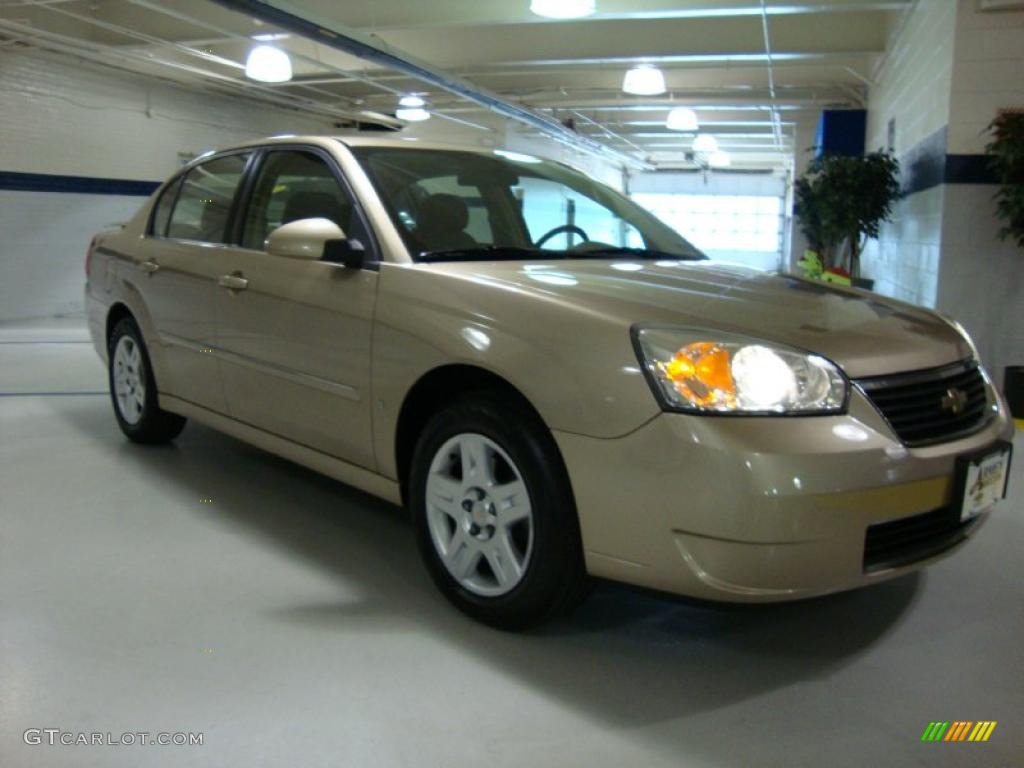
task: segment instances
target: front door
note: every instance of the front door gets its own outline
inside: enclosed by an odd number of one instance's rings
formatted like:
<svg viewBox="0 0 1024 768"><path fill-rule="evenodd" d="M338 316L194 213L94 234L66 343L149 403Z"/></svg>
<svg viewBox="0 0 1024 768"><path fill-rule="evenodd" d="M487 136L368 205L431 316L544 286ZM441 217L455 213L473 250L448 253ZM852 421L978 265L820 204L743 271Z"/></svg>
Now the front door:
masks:
<svg viewBox="0 0 1024 768"><path fill-rule="evenodd" d="M348 247L365 249L368 262L374 260L372 243L361 215L332 161L324 153L311 149L267 150L260 162L239 230L239 246L225 251L223 272L217 298L218 350L230 415L235 419L371 470L375 468L372 444L370 388L370 343L378 273L372 269L351 269L329 261L311 261L271 256L264 249L265 238L279 225L305 218L326 217L338 224L349 238Z"/></svg>

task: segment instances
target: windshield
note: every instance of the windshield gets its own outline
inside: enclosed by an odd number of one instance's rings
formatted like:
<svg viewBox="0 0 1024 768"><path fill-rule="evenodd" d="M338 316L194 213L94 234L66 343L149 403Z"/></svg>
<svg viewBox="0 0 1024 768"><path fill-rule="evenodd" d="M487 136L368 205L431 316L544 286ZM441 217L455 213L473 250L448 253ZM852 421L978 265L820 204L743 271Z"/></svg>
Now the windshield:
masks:
<svg viewBox="0 0 1024 768"><path fill-rule="evenodd" d="M362 163L409 250L418 261L491 259L610 258L624 254L642 258L703 259L701 252L665 224L620 193L562 165L519 153L495 151L491 154L467 151L384 147L352 147L352 151Z"/></svg>

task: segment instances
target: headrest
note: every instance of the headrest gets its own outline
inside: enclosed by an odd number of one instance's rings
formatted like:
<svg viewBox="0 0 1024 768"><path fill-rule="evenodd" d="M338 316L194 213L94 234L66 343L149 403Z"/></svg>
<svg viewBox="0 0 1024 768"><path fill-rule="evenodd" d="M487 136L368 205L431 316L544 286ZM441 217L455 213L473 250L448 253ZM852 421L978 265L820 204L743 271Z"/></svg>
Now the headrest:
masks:
<svg viewBox="0 0 1024 768"><path fill-rule="evenodd" d="M419 209L418 224L419 228L431 231L448 230L461 231L465 229L469 222L469 211L467 205L460 197L451 194L438 193L429 196L421 203Z"/></svg>
<svg viewBox="0 0 1024 768"><path fill-rule="evenodd" d="M337 224L344 229L348 223L342 204L334 195L324 192L307 191L309 192L300 192L291 196L286 203L281 223L286 224L297 220L309 218L326 218Z"/></svg>
<svg viewBox="0 0 1024 768"><path fill-rule="evenodd" d="M206 241L218 243L223 241L228 210L224 203L218 199L211 199L203 204L199 225L199 239Z"/></svg>

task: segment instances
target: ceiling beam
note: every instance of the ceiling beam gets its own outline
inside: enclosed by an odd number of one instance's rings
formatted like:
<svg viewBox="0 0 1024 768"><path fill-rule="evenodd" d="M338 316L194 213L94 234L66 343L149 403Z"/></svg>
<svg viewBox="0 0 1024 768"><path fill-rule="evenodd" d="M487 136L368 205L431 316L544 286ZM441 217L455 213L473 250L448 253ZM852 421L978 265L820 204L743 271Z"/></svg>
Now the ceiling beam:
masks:
<svg viewBox="0 0 1024 768"><path fill-rule="evenodd" d="M252 38L224 29L204 20L195 18L165 5L148 0L126 0L131 4L163 15L168 17L223 34L236 43L242 42L247 46L251 46L254 42ZM318 69L327 71L366 85L377 91L382 91L394 95L400 92L386 84L378 83L377 79L363 73L351 72L321 61L315 58L296 51L289 51L289 55L294 59L310 64L315 65Z"/></svg>
<svg viewBox="0 0 1024 768"><path fill-rule="evenodd" d="M766 64L769 60L769 54L761 52L722 52L718 53L699 53L643 54L620 56L538 59L520 59L490 62L496 67L566 67L652 64L685 67L693 66L720 67L729 67L737 65ZM843 60L872 56L880 51L862 50L815 52L776 52L771 55L772 62L777 65L795 64L818 65L839 59Z"/></svg>
<svg viewBox="0 0 1024 768"><path fill-rule="evenodd" d="M517 27L445 28L430 30L389 30L378 34L386 43L449 71L485 63L508 66L562 66L566 65L619 66L640 62L667 64L708 64L763 63L767 60L761 15L741 18L715 18L692 21L668 20L594 21L587 19L568 24L536 24ZM811 19L789 16L773 17L771 32L773 55L779 61L812 61L822 56L832 57L843 54L860 57L884 52L887 40L886 27L880 15L865 12L849 15L834 15ZM336 11L327 18L336 18L341 12Z"/></svg>
<svg viewBox="0 0 1024 768"><path fill-rule="evenodd" d="M469 82L436 68L393 47L375 35L366 35L333 21L307 19L294 4L283 0L271 3L254 0L210 0L229 9L245 13L345 53L354 55L381 66L399 70L505 117L534 127L555 140L588 153L605 157L633 167L649 167L645 161L574 133L549 116L518 104L506 101L496 94L481 89Z"/></svg>
<svg viewBox="0 0 1024 768"><path fill-rule="evenodd" d="M50 32L9 20L0 18L0 30L9 30L45 49L62 53L68 53L101 63L121 62L120 68L153 75L153 70L167 69L177 73L187 82L199 81L233 91L234 95L256 99L282 107L302 110L309 113L352 121L372 121L365 113L357 113L310 99L272 90L250 82L206 69L167 59L121 50L117 47ZM385 117L384 121L395 119Z"/></svg>
<svg viewBox="0 0 1024 768"><path fill-rule="evenodd" d="M527 2L510 3L484 2L477 0L450 0L444 3L430 2L383 2L347 4L345 11L349 26L377 31L496 26L546 24L575 24L580 19L560 20L537 16L529 11ZM610 21L649 20L687 20L760 16L761 10L758 0L702 0L698 2L682 2L678 0L601 0L596 11L587 20ZM904 10L912 0L783 0L768 5L767 13L773 16L818 15L832 13L884 12ZM315 13L334 0L308 0L302 4Z"/></svg>

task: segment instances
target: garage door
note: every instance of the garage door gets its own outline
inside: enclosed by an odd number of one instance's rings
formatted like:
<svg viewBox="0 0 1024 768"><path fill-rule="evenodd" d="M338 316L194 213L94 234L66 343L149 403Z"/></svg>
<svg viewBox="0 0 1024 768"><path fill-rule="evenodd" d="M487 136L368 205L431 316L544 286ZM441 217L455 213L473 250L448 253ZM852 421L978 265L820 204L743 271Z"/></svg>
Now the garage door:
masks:
<svg viewBox="0 0 1024 768"><path fill-rule="evenodd" d="M630 181L632 198L674 228L714 260L733 262L761 269L777 270L782 263L785 199L785 184L782 178L770 174L713 172L705 179L702 173L665 173L639 174Z"/></svg>

